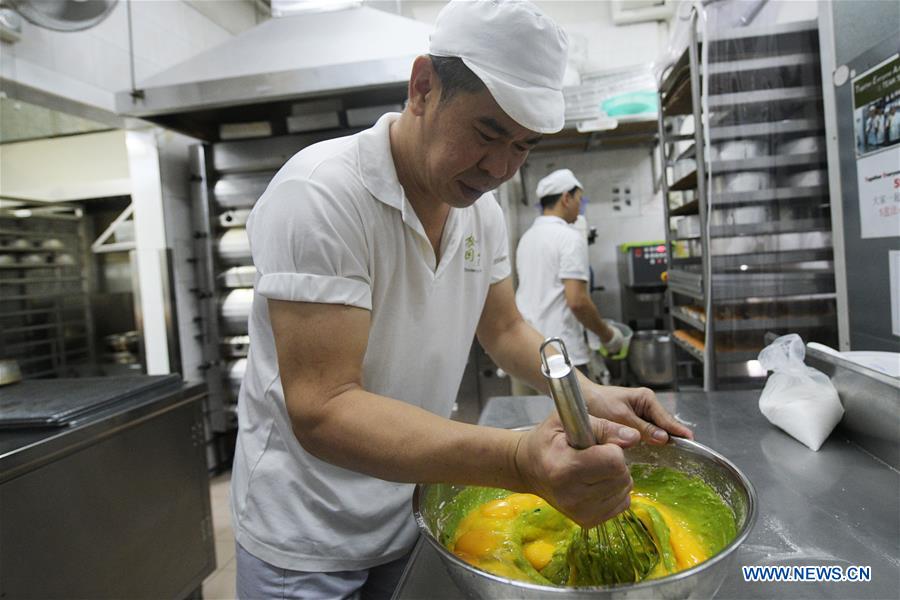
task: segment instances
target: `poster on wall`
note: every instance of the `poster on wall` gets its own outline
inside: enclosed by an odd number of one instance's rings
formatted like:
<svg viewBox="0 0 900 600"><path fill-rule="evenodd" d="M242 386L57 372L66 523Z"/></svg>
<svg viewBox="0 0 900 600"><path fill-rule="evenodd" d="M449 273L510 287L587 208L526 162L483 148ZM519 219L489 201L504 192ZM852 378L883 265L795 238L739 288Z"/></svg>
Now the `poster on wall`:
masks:
<svg viewBox="0 0 900 600"><path fill-rule="evenodd" d="M862 239L900 236L900 55L895 55L853 79L854 130L857 165L861 235Z"/></svg>

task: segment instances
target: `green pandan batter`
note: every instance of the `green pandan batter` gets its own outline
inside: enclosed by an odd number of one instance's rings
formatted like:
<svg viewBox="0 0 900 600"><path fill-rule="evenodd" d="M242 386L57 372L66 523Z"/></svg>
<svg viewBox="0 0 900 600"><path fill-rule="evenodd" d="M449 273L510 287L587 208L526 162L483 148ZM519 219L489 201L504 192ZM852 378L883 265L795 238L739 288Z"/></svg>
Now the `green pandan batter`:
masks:
<svg viewBox="0 0 900 600"><path fill-rule="evenodd" d="M587 541L580 527L538 497L530 494L516 494L503 489L471 487L462 491L443 510L440 542L462 559L479 568L501 576L548 585L598 585L597 575L586 567L596 547L597 530L587 531ZM656 578L689 568L716 554L736 536L735 517L723 500L703 481L668 468L635 463L631 468L634 487L632 494L632 510L650 532L659 550L659 560L647 578ZM615 557L624 556L624 546L612 545L611 554Z"/></svg>

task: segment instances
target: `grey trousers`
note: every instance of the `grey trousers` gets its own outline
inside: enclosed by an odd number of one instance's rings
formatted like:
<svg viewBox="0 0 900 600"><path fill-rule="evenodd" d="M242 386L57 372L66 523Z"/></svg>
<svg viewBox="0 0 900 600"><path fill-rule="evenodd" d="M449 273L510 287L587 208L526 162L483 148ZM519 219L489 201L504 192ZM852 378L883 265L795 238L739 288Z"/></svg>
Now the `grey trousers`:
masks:
<svg viewBox="0 0 900 600"><path fill-rule="evenodd" d="M307 600L389 600L392 596L410 555L385 564L359 571L319 572L293 571L277 567L255 557L236 543L236 560L237 570L236 591L238 600L302 599Z"/></svg>

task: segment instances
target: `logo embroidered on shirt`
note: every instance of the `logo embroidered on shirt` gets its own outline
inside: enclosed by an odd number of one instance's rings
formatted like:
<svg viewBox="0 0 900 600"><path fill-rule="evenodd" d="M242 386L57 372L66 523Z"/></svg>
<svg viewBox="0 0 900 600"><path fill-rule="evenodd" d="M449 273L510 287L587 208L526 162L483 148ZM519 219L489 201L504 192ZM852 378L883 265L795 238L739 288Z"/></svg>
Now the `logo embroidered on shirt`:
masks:
<svg viewBox="0 0 900 600"><path fill-rule="evenodd" d="M479 244L474 235L469 234L464 241L464 268L468 271L481 271L481 256Z"/></svg>

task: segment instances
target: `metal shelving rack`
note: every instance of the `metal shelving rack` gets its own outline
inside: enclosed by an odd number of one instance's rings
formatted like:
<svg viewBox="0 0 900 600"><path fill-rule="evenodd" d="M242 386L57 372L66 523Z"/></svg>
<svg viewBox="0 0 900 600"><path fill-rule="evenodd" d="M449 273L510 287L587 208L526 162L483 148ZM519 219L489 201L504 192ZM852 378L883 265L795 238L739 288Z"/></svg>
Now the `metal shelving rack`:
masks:
<svg viewBox="0 0 900 600"><path fill-rule="evenodd" d="M33 378L76 375L82 367L96 363L87 279L85 223L80 207L20 207L0 209L0 334L0 357L16 359L25 378Z"/></svg>
<svg viewBox="0 0 900 600"><path fill-rule="evenodd" d="M815 22L711 31L703 42L698 28L699 12L693 10L688 47L660 79L658 124L663 163L668 173L662 178L668 252L668 285L669 326L676 349L676 374L691 374L701 367L703 389L760 384L765 373L751 364L764 344L764 334L798 332L806 339L833 344L836 330L835 300L827 178L816 181L814 170L823 173L826 167L817 26ZM766 148L759 155L717 158L723 144L738 142ZM743 174L764 178L757 189L729 189L726 178ZM678 123L687 116L693 117L694 133L676 133ZM672 169L676 162L694 160L692 168ZM678 227L683 218L696 227ZM675 205L679 196L688 200Z"/></svg>
<svg viewBox="0 0 900 600"><path fill-rule="evenodd" d="M361 128L343 128L281 136L200 144L191 147L192 200L198 288L194 292L201 307L197 335L202 342L206 380L209 387L208 406L209 425L213 432L222 433L235 428L238 393L245 369L249 347L248 324L256 271L253 265L245 227L247 216L279 168L298 151L317 142L357 132Z"/></svg>

